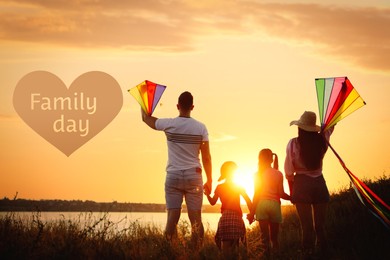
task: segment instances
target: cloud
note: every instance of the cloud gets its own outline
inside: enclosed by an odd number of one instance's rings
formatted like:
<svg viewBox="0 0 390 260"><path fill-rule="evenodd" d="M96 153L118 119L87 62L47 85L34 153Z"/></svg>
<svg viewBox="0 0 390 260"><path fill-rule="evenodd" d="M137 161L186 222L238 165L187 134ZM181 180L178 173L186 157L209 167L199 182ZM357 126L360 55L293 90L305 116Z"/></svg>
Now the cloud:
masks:
<svg viewBox="0 0 390 260"><path fill-rule="evenodd" d="M0 40L28 42L83 48L120 48L129 50L179 52L195 50L197 40L202 37L221 35L266 35L289 43L310 44L319 55L333 58L368 69L383 71L390 71L390 8L329 6L310 4L275 4L250 1L221 0L217 1L163 0L124 1L60 0L56 1L42 0L0 0Z"/></svg>
<svg viewBox="0 0 390 260"><path fill-rule="evenodd" d="M314 5L290 5L286 8L280 5L272 5L266 9L276 14L272 17L265 15L261 15L256 18L259 25L264 24L262 29L270 35L281 39L292 40L298 43L307 43L313 45L316 49L319 55L331 56L359 66L370 69L388 71L390 70L390 30L386 29L390 27L390 9L360 8L350 9L352 8L333 7Z"/></svg>
<svg viewBox="0 0 390 260"><path fill-rule="evenodd" d="M47 1L43 0L31 1L9 1L3 0L1 5L5 10L0 15L0 36L2 40L9 40L29 42L38 42L64 46L96 48L104 47L138 49L146 49L181 51L189 48L189 38L181 33L181 27L186 27L186 21L180 18L180 14L170 12L166 4L156 2L153 6L153 1L77 1L73 0L67 1Z"/></svg>
<svg viewBox="0 0 390 260"><path fill-rule="evenodd" d="M18 116L16 115L10 115L4 114L0 114L0 121L5 121L14 120L18 119Z"/></svg>
<svg viewBox="0 0 390 260"><path fill-rule="evenodd" d="M237 137L235 136L223 133L216 133L211 135L210 136L210 140L214 143L230 141L237 139Z"/></svg>

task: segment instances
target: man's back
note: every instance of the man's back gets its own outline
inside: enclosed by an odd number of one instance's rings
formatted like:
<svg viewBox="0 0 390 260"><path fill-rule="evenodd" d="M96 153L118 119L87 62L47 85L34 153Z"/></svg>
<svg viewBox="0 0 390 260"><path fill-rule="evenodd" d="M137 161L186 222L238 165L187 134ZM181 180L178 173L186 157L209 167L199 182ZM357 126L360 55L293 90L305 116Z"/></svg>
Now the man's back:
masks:
<svg viewBox="0 0 390 260"><path fill-rule="evenodd" d="M168 148L168 158L167 171L183 170L191 168L201 168L199 157L199 152L202 142L208 141L208 135L207 130L204 124L190 117L178 117L174 118L170 118L158 119L156 122L156 129L159 130L164 131L166 135Z"/></svg>

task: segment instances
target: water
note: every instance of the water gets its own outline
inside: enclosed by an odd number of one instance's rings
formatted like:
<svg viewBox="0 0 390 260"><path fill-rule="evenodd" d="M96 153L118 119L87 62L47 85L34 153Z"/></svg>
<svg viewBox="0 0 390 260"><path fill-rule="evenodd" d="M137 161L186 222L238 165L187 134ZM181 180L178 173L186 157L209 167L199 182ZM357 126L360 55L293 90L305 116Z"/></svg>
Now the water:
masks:
<svg viewBox="0 0 390 260"><path fill-rule="evenodd" d="M39 212L41 213L33 212L14 212L15 216L27 222L30 222L38 217L43 222L53 222L61 220L70 221L80 223L81 227L87 226L91 226L102 218L106 221L100 221L98 227L103 225L109 221L115 225L118 230L122 230L135 222L141 226L153 226L158 228L164 230L166 222L167 212L111 212L107 213L95 212ZM202 220L205 230L216 231L221 213L202 213ZM182 213L179 223L184 222L190 223L187 213ZM0 212L0 218L10 213L4 212ZM244 220L245 224L248 225L248 221Z"/></svg>

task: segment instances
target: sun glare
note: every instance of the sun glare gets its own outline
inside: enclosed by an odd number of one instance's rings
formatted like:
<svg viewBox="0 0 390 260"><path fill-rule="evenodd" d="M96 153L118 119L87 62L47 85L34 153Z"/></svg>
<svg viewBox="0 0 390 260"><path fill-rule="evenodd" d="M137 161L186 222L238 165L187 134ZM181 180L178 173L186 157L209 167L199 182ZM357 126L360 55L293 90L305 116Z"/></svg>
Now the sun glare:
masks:
<svg viewBox="0 0 390 260"><path fill-rule="evenodd" d="M257 169L252 169L248 167L244 168L243 167L239 167L234 176L234 182L244 188L251 200L253 198L254 190L254 174L256 170ZM245 203L245 200L241 198L242 203Z"/></svg>
<svg viewBox="0 0 390 260"><path fill-rule="evenodd" d="M251 200L253 199L254 191L254 175L257 169L252 169L249 167L243 168L239 167L234 176L234 182L244 188L246 192ZM285 192L288 194L290 194L287 181L285 178L283 183ZM285 200L281 199L281 204L284 205L291 205L290 201ZM245 200L241 197L241 204L246 204Z"/></svg>

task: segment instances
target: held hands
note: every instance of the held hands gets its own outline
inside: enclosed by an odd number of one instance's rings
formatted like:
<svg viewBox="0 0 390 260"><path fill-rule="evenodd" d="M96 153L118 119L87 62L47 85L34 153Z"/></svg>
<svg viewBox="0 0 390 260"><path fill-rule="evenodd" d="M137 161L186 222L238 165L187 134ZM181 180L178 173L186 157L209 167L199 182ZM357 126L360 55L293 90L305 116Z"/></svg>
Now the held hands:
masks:
<svg viewBox="0 0 390 260"><path fill-rule="evenodd" d="M254 222L254 214L252 213L248 213L246 217L250 225L251 224Z"/></svg>
<svg viewBox="0 0 390 260"><path fill-rule="evenodd" d="M211 184L208 182L206 182L203 187L204 191L204 194L208 196L211 194Z"/></svg>

